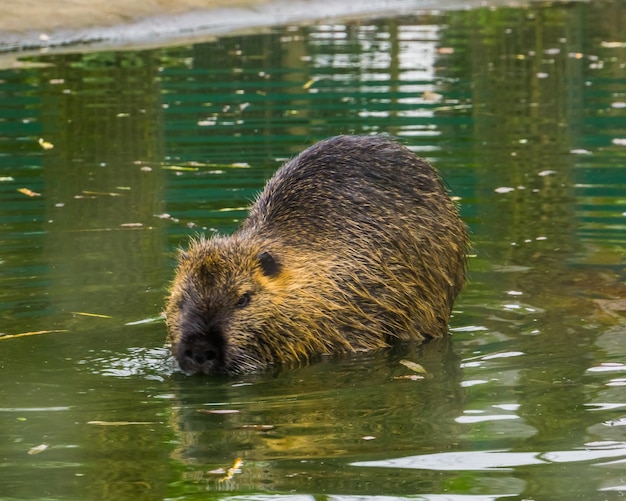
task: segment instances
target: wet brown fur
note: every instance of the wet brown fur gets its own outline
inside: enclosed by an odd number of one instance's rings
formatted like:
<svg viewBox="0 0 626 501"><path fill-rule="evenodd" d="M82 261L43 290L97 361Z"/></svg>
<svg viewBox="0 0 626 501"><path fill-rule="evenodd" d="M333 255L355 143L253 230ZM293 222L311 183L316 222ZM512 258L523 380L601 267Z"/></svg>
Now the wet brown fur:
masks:
<svg viewBox="0 0 626 501"><path fill-rule="evenodd" d="M338 136L315 144L277 171L260 195L241 227L232 236L192 240L187 251L181 253L165 314L173 353L184 371L233 374L257 370L276 364L306 360L314 355L384 348L395 340L421 340L445 335L453 302L464 283L468 233L434 168L399 144L379 137Z"/></svg>

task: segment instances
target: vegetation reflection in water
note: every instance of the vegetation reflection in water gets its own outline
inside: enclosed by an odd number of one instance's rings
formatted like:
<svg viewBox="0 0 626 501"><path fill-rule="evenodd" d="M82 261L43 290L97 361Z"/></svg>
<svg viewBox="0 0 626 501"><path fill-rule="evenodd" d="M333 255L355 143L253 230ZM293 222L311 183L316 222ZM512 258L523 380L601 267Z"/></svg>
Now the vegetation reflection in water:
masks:
<svg viewBox="0 0 626 501"><path fill-rule="evenodd" d="M625 446L624 240L626 131L624 7L617 1L478 10L305 27L280 27L267 34L228 38L191 46L147 51L43 55L0 73L0 330L4 336L45 331L49 333L0 339L1 495L4 499L170 499L367 496L549 499L608 499L623 493ZM232 232L265 180L284 161L318 138L349 133L390 133L439 166L460 204L475 241L470 280L452 319L453 340L320 362L305 367L230 379L185 377L168 363L164 328L158 320L177 245L196 232ZM397 378L412 373L400 360L419 362L431 377L416 381Z"/></svg>

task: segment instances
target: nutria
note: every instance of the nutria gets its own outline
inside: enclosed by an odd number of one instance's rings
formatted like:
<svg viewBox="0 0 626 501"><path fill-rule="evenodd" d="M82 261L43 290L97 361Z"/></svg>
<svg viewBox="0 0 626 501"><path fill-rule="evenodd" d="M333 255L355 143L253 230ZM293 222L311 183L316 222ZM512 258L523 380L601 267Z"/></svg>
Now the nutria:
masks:
<svg viewBox="0 0 626 501"><path fill-rule="evenodd" d="M184 372L234 374L258 370L277 364L307 360L316 355L386 348L395 340L422 340L446 335L452 305L464 282L468 234L435 169L408 149L386 138L367 136L339 136L317 143L280 168L266 185L239 229L230 236L192 239L187 251L181 251L166 310L166 321L173 354Z"/></svg>

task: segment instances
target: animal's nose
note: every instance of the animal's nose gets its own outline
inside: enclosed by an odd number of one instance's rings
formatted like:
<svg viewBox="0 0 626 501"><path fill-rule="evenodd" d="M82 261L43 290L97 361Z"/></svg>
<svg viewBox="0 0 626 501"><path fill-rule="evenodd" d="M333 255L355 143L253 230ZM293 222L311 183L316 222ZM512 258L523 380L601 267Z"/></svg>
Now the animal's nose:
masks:
<svg viewBox="0 0 626 501"><path fill-rule="evenodd" d="M191 373L203 373L208 374L215 373L219 373L224 361L224 340L221 332L216 328L211 328L207 332L199 333L194 333L183 337L181 342L176 351L176 357L182 370Z"/></svg>
<svg viewBox="0 0 626 501"><path fill-rule="evenodd" d="M202 365L208 362L212 362L218 358L218 354L216 349L208 339L200 339L188 345L183 351L183 355L190 363L195 364Z"/></svg>

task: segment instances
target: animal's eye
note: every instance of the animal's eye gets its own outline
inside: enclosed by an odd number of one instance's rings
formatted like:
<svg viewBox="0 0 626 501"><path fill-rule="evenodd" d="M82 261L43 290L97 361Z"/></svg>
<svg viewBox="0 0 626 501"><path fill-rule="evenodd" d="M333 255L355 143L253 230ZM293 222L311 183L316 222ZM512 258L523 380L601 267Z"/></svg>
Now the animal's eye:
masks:
<svg viewBox="0 0 626 501"><path fill-rule="evenodd" d="M240 308L247 306L249 303L251 298L250 293L243 293L239 298L236 304L237 307Z"/></svg>

